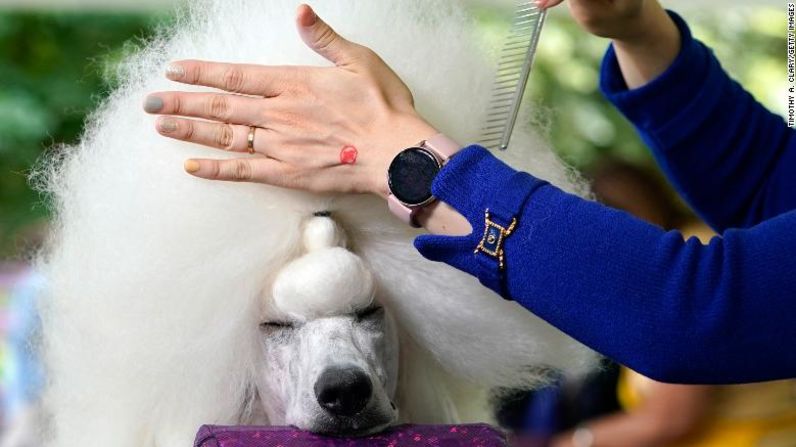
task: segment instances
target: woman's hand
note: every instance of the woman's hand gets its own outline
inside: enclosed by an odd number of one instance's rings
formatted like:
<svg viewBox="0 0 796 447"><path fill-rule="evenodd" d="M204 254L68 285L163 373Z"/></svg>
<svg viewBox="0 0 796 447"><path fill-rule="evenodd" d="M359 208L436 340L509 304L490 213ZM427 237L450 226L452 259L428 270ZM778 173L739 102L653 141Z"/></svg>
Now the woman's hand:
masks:
<svg viewBox="0 0 796 447"><path fill-rule="evenodd" d="M411 92L392 70L370 49L345 40L320 19L308 5L301 5L296 16L299 33L308 46L333 63L334 67L263 66L192 61L177 61L167 69L167 76L174 81L217 88L230 93L160 92L147 97L144 107L147 112L164 115L157 120L157 130L164 136L230 151L252 152L256 155L229 160L198 159L185 161L185 171L199 177L218 180L249 181L320 192L357 192L387 195L386 172L393 157L400 151L434 135L436 131L415 112ZM252 148L248 141L253 130Z"/></svg>
<svg viewBox="0 0 796 447"><path fill-rule="evenodd" d="M598 36L612 39L619 64L629 89L637 88L649 82L664 72L671 64L679 53L680 47L680 34L678 28L657 0L567 0L573 18L587 31ZM544 8L550 8L560 4L565 0L537 0L538 5Z"/></svg>
<svg viewBox="0 0 796 447"><path fill-rule="evenodd" d="M644 33L643 24L643 16L656 1L652 0L568 0L568 5L573 18L587 31L598 36L613 39L631 39ZM562 3L565 0L541 0L537 3L544 8L550 8Z"/></svg>

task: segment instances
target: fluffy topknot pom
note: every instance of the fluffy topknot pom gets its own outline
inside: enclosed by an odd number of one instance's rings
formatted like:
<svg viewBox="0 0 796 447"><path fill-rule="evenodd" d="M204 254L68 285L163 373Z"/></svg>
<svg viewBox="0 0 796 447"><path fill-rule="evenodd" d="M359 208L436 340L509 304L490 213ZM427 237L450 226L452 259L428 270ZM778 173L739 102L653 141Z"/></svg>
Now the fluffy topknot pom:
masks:
<svg viewBox="0 0 796 447"><path fill-rule="evenodd" d="M343 231L329 215L328 213L316 213L315 216L306 222L303 234L303 243L307 252L313 252L324 248L337 247L346 247L347 243L347 239Z"/></svg>
<svg viewBox="0 0 796 447"><path fill-rule="evenodd" d="M365 266L360 257L345 249L346 237L342 230L331 217L317 215L307 222L304 229L303 240L307 253L290 263L279 272L273 285L272 294L276 307L294 318L303 319L348 313L367 306L373 299L375 292L375 284L372 274Z"/></svg>

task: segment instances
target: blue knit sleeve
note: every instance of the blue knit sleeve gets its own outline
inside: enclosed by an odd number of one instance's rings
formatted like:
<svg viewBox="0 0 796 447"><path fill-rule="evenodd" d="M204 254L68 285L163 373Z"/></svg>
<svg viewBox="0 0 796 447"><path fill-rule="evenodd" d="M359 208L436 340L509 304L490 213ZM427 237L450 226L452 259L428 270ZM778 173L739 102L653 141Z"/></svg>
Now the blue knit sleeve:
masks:
<svg viewBox="0 0 796 447"><path fill-rule="evenodd" d="M783 119L767 110L726 73L709 48L693 38L687 25L677 14L669 12L682 34L682 49L675 61L661 76L641 88L628 90L611 46L602 63L601 88L606 97L634 124L667 176L690 205L703 219L720 232L728 228L745 228L796 208L796 133L786 125Z"/></svg>
<svg viewBox="0 0 796 447"><path fill-rule="evenodd" d="M743 230L730 230L706 246L695 239L684 241L679 232L668 232L619 211L573 196L526 174L520 175L481 147L470 146L451 159L434 182L433 193L467 217L475 231L469 236L457 237L424 235L417 238L414 245L428 259L444 262L475 275L503 297L515 301L583 343L645 375L662 381L686 383L733 383L796 377L796 277L793 273L796 248L796 210ZM485 240L486 209L500 208L504 197L515 197L510 202L518 205L514 230L501 242L505 257L502 271L485 253L475 248Z"/></svg>

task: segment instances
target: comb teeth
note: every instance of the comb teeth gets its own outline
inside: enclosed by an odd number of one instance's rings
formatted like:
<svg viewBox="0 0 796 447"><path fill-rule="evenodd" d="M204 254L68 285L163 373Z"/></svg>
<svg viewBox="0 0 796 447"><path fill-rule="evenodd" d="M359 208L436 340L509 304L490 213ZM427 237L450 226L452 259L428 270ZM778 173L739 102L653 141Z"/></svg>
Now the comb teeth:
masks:
<svg viewBox="0 0 796 447"><path fill-rule="evenodd" d="M517 3L514 19L511 26L511 31L500 54L498 68L492 92L492 98L485 125L482 129L480 144L489 149L507 150L531 70L546 12L538 7L533 0L525 0Z"/></svg>

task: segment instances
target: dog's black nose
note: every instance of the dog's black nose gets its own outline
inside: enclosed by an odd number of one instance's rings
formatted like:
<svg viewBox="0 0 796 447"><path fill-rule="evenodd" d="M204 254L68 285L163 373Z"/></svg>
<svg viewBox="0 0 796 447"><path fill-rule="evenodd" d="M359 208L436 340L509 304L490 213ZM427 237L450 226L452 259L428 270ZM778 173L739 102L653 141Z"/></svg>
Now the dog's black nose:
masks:
<svg viewBox="0 0 796 447"><path fill-rule="evenodd" d="M347 366L349 367L330 367L324 370L314 385L314 390L318 403L331 414L339 416L352 416L363 410L369 401L372 393L372 384L369 378L361 368Z"/></svg>

